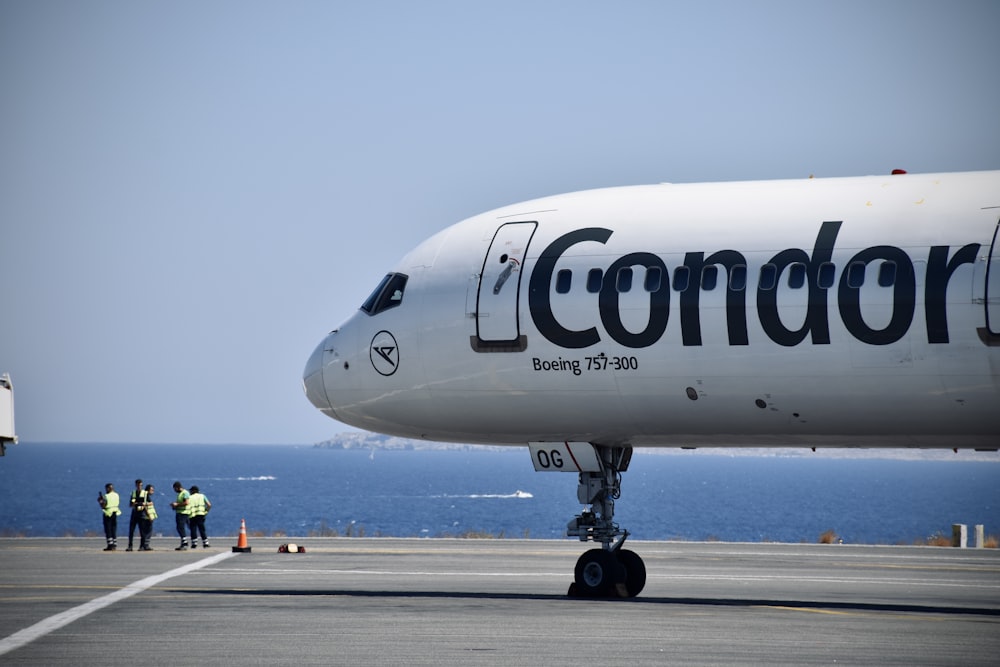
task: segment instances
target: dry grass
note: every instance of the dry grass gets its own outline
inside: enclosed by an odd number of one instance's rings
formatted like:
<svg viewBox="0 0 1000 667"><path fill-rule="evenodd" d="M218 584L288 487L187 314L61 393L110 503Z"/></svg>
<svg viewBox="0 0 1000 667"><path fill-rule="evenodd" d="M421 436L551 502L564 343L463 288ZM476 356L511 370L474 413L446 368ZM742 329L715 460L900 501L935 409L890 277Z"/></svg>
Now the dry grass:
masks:
<svg viewBox="0 0 1000 667"><path fill-rule="evenodd" d="M309 530L309 537L339 537L339 531L329 526L326 520L322 520L318 529Z"/></svg>
<svg viewBox="0 0 1000 667"><path fill-rule="evenodd" d="M487 531L477 530L470 530L458 535L457 537L468 539L496 539L497 536ZM502 532L500 536L502 538Z"/></svg>
<svg viewBox="0 0 1000 667"><path fill-rule="evenodd" d="M365 537L366 531L364 526L353 522L347 524L344 534L345 537Z"/></svg>
<svg viewBox="0 0 1000 667"><path fill-rule="evenodd" d="M818 542L821 544L829 544L842 543L842 540L839 539L835 531L831 529L829 529L820 534Z"/></svg>
<svg viewBox="0 0 1000 667"><path fill-rule="evenodd" d="M914 545L921 546L952 547L952 537L939 532L927 538L919 539L914 541Z"/></svg>

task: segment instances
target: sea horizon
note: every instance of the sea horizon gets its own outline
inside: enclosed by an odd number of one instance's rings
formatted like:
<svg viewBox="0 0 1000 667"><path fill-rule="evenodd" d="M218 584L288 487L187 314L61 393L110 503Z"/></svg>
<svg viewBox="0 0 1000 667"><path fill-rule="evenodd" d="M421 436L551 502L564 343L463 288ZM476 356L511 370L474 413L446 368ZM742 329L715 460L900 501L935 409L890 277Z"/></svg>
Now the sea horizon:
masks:
<svg viewBox="0 0 1000 667"><path fill-rule="evenodd" d="M821 447L811 448L807 446L706 446L688 447L672 445L634 447L635 452L645 455L664 456L694 456L701 455L735 457L802 457L856 459L911 460L1000 463L1000 450L903 447ZM151 447L277 447L357 450L468 451L514 451L527 449L527 444L513 445L458 443L409 439L367 432L342 432L322 441L312 442L191 442L112 440L79 440L25 441L22 437L17 444L7 443L7 457L22 447L61 445L74 446L103 445Z"/></svg>
<svg viewBox="0 0 1000 667"><path fill-rule="evenodd" d="M168 543L176 539L169 503L172 481L198 486L214 503L208 521L210 535L235 535L245 517L249 533L262 536L513 537L564 539L566 523L582 509L576 498L576 474L535 473L525 447L452 446L408 449L398 443L333 446L318 444L253 444L29 443L22 441L0 459L0 535L35 537L99 535L102 526L95 494L111 481L126 504L136 476L156 485L159 514L154 530ZM954 522L973 526L983 524L988 535L1000 534L1000 467L992 460L964 460L950 452L935 452L935 459L882 458L886 450L850 450L850 457L823 456L829 450L753 450L658 450L639 448L624 474L615 519L636 540L815 543L829 531L837 542L871 544L912 544L950 533ZM119 542L128 529L128 513L119 518Z"/></svg>

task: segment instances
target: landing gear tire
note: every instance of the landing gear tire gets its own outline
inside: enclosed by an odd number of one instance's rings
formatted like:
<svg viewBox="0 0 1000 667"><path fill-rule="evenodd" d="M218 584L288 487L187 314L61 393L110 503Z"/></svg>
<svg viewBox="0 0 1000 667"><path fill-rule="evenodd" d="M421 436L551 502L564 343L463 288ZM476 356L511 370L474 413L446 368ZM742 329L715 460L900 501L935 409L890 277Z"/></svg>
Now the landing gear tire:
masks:
<svg viewBox="0 0 1000 667"><path fill-rule="evenodd" d="M624 583L625 593L625 597L634 597L638 595L644 587L646 580L646 569L643 561L635 552L625 549L620 549L617 554L619 562L625 568L625 579Z"/></svg>
<svg viewBox="0 0 1000 667"><path fill-rule="evenodd" d="M583 597L607 597L618 594L618 585L625 585L627 575L625 568L614 553L600 549L591 549L583 554L578 560L575 569L575 591L571 586L571 592Z"/></svg>

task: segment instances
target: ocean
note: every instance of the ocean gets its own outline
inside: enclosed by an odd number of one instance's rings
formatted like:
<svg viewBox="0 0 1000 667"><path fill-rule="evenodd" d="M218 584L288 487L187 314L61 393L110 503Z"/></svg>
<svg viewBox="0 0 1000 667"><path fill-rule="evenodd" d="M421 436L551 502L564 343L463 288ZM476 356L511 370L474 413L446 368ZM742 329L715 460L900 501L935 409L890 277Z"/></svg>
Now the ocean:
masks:
<svg viewBox="0 0 1000 667"><path fill-rule="evenodd" d="M172 481L199 486L214 505L207 522L210 537L235 536L244 518L250 535L285 535L302 539L312 535L427 537L464 536L564 538L566 524L578 511L575 474L534 473L526 448L451 450L345 450L309 446L221 445L57 444L21 442L0 459L0 536L102 536L98 495L108 481L114 484L125 504L137 476L156 486L159 518L153 530L171 545L176 539L170 507ZM708 451L661 453L638 449L622 479L622 494L616 505L616 519L635 539L812 542L829 529L846 543L910 544L937 534L950 535L952 523L984 524L987 534L1000 535L1000 454L995 461L862 459L815 456L731 456ZM119 538L127 533L128 513L119 518Z"/></svg>

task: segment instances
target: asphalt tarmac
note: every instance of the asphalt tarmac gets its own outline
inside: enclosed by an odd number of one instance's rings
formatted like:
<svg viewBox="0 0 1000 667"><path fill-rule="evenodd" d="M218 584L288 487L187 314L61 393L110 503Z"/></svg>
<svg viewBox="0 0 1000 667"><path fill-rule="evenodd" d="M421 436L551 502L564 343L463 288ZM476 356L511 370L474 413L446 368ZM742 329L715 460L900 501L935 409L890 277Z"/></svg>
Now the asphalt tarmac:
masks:
<svg viewBox="0 0 1000 667"><path fill-rule="evenodd" d="M651 542L629 541L628 546L644 558L649 576L640 597L624 600L587 600L566 597L576 559L588 545L573 541L356 538L250 539L251 554L232 554L233 537L206 550L176 552L174 540L157 539L154 552L103 552L101 538L0 538L0 665L579 665L712 664L997 665L1000 657L1000 550L876 546ZM306 547L306 554L278 554L278 545L291 540Z"/></svg>

